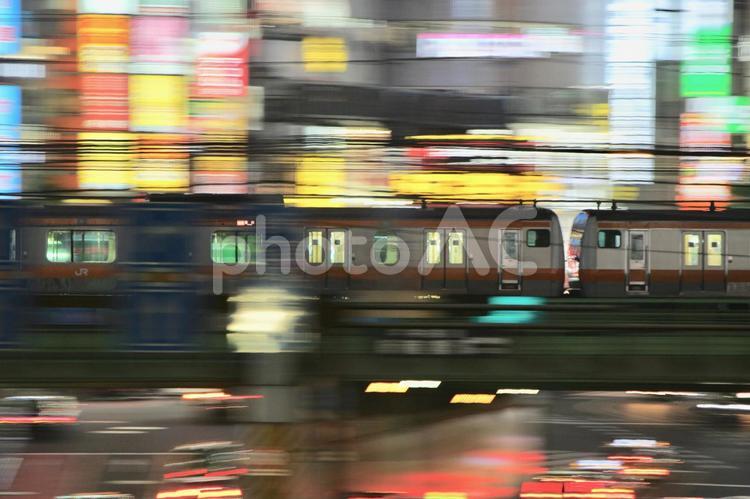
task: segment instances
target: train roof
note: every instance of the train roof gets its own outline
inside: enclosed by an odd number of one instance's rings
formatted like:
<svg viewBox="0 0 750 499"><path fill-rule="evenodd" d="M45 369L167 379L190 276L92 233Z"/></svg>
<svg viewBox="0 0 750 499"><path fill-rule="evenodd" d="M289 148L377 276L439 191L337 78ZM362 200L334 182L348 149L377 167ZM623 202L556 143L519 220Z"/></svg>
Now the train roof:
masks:
<svg viewBox="0 0 750 499"><path fill-rule="evenodd" d="M493 206L465 204L460 205L452 204L450 205L429 205L425 207L371 207L323 208L306 208L298 207L285 209L291 213L297 212L309 217L333 217L371 219L399 217L413 219L443 217L451 207L458 207L462 213L467 214L473 219L494 219L500 214L512 208L527 210L526 216L518 217L523 220L555 220L557 216L554 211L549 209L530 205L497 205ZM509 218L509 222L515 219ZM535 213L530 211L536 209Z"/></svg>
<svg viewBox="0 0 750 499"><path fill-rule="evenodd" d="M750 209L731 209L719 211L675 210L668 209L658 210L586 210L585 212L590 216L602 221L750 221Z"/></svg>

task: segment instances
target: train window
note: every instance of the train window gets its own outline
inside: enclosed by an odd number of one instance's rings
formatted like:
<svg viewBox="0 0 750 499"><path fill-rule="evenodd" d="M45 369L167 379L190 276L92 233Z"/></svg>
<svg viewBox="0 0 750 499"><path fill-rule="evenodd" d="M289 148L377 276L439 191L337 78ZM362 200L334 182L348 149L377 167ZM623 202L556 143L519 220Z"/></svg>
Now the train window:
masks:
<svg viewBox="0 0 750 499"><path fill-rule="evenodd" d="M540 247L544 248L550 246L550 231L546 229L533 229L527 231L527 247Z"/></svg>
<svg viewBox="0 0 750 499"><path fill-rule="evenodd" d="M465 244L464 242L465 238L464 231L451 231L448 235L448 263L452 265L459 265L464 264L465 256L465 250L464 252Z"/></svg>
<svg viewBox="0 0 750 499"><path fill-rule="evenodd" d="M645 236L641 233L631 233L630 244L630 261L640 262L645 260L645 249L644 240Z"/></svg>
<svg viewBox="0 0 750 499"><path fill-rule="evenodd" d="M116 240L115 233L111 231L92 230L80 231L54 230L47 233L47 260L55 263L113 263L116 257Z"/></svg>
<svg viewBox="0 0 750 499"><path fill-rule="evenodd" d="M442 247L442 240L440 231L435 230L426 232L426 258L427 264L433 265L441 263Z"/></svg>
<svg viewBox="0 0 750 499"><path fill-rule="evenodd" d="M344 264L346 260L346 250L347 232L342 230L332 230L330 233L330 263L335 264Z"/></svg>
<svg viewBox="0 0 750 499"><path fill-rule="evenodd" d="M74 262L89 263L110 263L114 261L115 257L115 234L111 231L73 231L73 256Z"/></svg>
<svg viewBox="0 0 750 499"><path fill-rule="evenodd" d="M707 241L706 254L707 256L706 261L706 265L710 267L723 267L723 234L717 233L708 233L706 236Z"/></svg>
<svg viewBox="0 0 750 499"><path fill-rule="evenodd" d="M393 235L375 235L373 246L375 250L375 254L381 264L386 265L393 265L397 264L400 258L400 250L397 237Z"/></svg>
<svg viewBox="0 0 750 499"><path fill-rule="evenodd" d="M697 234L692 234L688 233L683 235L684 248L683 251L683 260L685 266L698 266L700 263L700 236Z"/></svg>
<svg viewBox="0 0 750 499"><path fill-rule="evenodd" d="M16 229L0 230L0 261L16 261Z"/></svg>
<svg viewBox="0 0 750 499"><path fill-rule="evenodd" d="M323 242L324 238L322 230L309 230L307 238L307 255L308 263L313 264L323 264Z"/></svg>
<svg viewBox="0 0 750 499"><path fill-rule="evenodd" d="M616 249L621 247L621 232L617 230L600 230L598 234L598 248L605 248Z"/></svg>
<svg viewBox="0 0 750 499"><path fill-rule="evenodd" d="M211 258L214 263L227 264L250 263L255 262L256 250L256 237L254 233L237 231L218 231L213 233L211 244Z"/></svg>

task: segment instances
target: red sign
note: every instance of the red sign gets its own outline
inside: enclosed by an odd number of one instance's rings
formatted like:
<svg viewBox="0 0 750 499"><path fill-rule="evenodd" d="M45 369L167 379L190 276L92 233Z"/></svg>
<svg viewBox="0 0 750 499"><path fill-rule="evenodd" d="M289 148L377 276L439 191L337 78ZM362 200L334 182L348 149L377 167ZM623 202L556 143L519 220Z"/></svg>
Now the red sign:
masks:
<svg viewBox="0 0 750 499"><path fill-rule="evenodd" d="M120 74L110 74L99 73L95 74L81 74L81 94L82 128L87 129L110 130L129 130L128 75Z"/></svg>
<svg viewBox="0 0 750 499"><path fill-rule="evenodd" d="M240 33L205 32L199 33L197 42L198 54L198 59L196 67L196 79L192 93L195 98L214 98L241 97L246 95L249 77L248 70L249 40L247 35Z"/></svg>

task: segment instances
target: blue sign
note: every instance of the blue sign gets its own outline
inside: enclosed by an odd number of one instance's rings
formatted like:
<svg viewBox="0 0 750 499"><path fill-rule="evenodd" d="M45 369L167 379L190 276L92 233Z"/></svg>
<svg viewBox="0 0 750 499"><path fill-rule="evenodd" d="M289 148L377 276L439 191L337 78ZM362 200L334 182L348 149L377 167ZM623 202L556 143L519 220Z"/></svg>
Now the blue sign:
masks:
<svg viewBox="0 0 750 499"><path fill-rule="evenodd" d="M21 33L22 29L21 18L21 0L0 0L0 55L10 55L19 53L21 50Z"/></svg>
<svg viewBox="0 0 750 499"><path fill-rule="evenodd" d="M20 166L20 157L18 147L20 139L20 127L22 120L22 95L20 86L0 85L0 194L17 193L22 190L22 172Z"/></svg>
<svg viewBox="0 0 750 499"><path fill-rule="evenodd" d="M8 127L16 128L20 126L22 122L22 110L21 112L22 97L21 88L18 86L0 85L0 138L5 135L1 129Z"/></svg>

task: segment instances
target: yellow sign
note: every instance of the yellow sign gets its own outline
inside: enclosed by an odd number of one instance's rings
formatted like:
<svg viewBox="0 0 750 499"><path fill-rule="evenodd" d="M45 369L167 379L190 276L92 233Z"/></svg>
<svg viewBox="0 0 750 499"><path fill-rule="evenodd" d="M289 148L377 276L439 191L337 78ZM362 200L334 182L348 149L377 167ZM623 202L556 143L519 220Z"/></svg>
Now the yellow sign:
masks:
<svg viewBox="0 0 750 499"><path fill-rule="evenodd" d="M343 72L347 71L348 53L346 43L343 38L333 37L305 37L302 43L302 53L304 64L305 72Z"/></svg>
<svg viewBox="0 0 750 499"><path fill-rule="evenodd" d="M189 187L190 182L189 169L189 157L187 137L173 134L150 134L141 136L138 151L138 158L134 177L135 189L148 192L186 191Z"/></svg>
<svg viewBox="0 0 750 499"><path fill-rule="evenodd" d="M421 171L422 172L395 173L390 176L389 185L396 194L434 199L488 201L505 201L541 199L547 195L561 190L561 185L548 176L535 174L513 175L506 173L460 173L448 172L444 173Z"/></svg>
<svg viewBox="0 0 750 499"><path fill-rule="evenodd" d="M78 134L79 147L78 160L78 175L79 189L129 189L132 184L132 172L134 156L133 151L133 135L128 133L113 133L86 132Z"/></svg>
<svg viewBox="0 0 750 499"><path fill-rule="evenodd" d="M138 131L161 132L178 132L187 129L188 121L188 92L186 80L183 76L145 75L131 75L129 80L131 123L131 130Z"/></svg>
<svg viewBox="0 0 750 499"><path fill-rule="evenodd" d="M77 20L77 28L79 71L86 72L127 73L129 59L129 25L130 21L127 16L115 15L80 15Z"/></svg>

